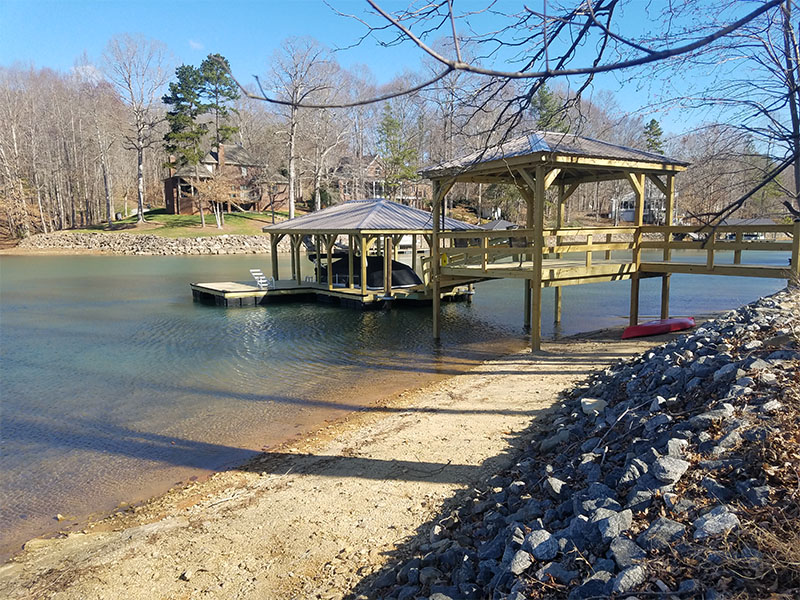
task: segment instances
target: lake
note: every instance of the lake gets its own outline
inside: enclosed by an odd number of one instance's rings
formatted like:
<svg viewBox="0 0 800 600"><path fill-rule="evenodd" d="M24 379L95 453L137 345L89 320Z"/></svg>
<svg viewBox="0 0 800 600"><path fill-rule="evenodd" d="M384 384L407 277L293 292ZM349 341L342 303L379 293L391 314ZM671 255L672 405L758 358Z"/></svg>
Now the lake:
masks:
<svg viewBox="0 0 800 600"><path fill-rule="evenodd" d="M523 281L502 280L478 284L472 303L444 304L441 345L432 342L430 307L409 307L361 312L323 304L277 304L261 307L226 309L193 304L188 283L248 279L250 267L270 271L268 256L121 257L79 256L0 257L0 394L2 398L0 457L0 550L5 557L29 537L62 529L95 514L112 510L122 502L141 501L189 477L239 465L258 453L354 410L372 406L377 399L466 370L478 362L523 347L527 338L522 326ZM545 289L543 303L544 339L626 324L629 301L629 282L612 282L563 288L563 322L557 331L552 324L553 292ZM733 308L784 287L782 280L673 275L671 309L673 315L693 315ZM642 281L640 315L657 315L660 304L660 279ZM785 264L785 254L774 253L772 264ZM288 273L288 257L282 257L281 272ZM687 254L702 263L704 253ZM60 524L53 519L58 513L67 518Z"/></svg>

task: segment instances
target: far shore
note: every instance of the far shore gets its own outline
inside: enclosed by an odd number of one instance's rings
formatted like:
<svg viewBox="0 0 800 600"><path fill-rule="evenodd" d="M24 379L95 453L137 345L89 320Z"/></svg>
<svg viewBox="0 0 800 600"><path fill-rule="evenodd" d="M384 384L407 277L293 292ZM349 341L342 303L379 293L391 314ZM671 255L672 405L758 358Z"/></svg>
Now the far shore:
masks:
<svg viewBox="0 0 800 600"><path fill-rule="evenodd" d="M179 487L140 505L88 524L80 531L49 539L33 539L0 570L0 591L6 597L37 597L56 592L63 598L110 597L123 586L128 598L150 598L155 584L165 598L201 593L220 598L235 596L269 598L302 597L342 598L364 576L378 569L401 543L427 533L426 524L465 491L511 461L519 449L536 435L537 420L557 404L561 391L578 383L592 371L664 341L668 336L620 341L620 327L546 343L541 353L520 352L488 361L464 373L378 401L374 409L361 411L318 429L304 439L273 449L243 466Z"/></svg>

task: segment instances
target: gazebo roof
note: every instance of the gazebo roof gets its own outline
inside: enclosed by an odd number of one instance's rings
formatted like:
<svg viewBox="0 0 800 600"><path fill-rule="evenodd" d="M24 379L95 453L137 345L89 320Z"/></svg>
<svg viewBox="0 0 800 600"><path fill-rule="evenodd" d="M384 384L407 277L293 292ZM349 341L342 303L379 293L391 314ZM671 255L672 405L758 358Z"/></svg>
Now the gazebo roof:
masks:
<svg viewBox="0 0 800 600"><path fill-rule="evenodd" d="M433 230L432 213L380 198L368 199L350 201L273 225L264 227L263 231L269 233L359 233L364 231L375 232L403 232L426 233ZM477 229L477 226L450 218L445 218L444 230L456 231Z"/></svg>
<svg viewBox="0 0 800 600"><path fill-rule="evenodd" d="M653 172L674 172L684 170L688 164L659 154L573 134L545 131L536 131L527 135L512 139L500 144L421 171L422 176L431 179L438 179L470 175L485 181L508 181L514 178L513 169L537 163L565 169L562 179L582 179L593 173L619 170Z"/></svg>

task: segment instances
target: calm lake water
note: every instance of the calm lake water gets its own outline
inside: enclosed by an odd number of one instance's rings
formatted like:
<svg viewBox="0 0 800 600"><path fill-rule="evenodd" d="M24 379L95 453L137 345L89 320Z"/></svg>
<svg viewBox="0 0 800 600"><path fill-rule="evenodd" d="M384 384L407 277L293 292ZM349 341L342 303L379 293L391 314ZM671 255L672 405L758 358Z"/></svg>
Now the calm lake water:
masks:
<svg viewBox="0 0 800 600"><path fill-rule="evenodd" d="M229 310L192 303L189 282L247 280L249 267L269 268L269 257L119 257L101 256L17 257L0 257L0 553L5 557L29 537L61 529L124 502L139 501L193 475L240 465L254 454L355 409L369 406L378 398L461 371L478 361L521 347L527 338L522 328L523 282L504 280L479 284L473 303L444 304L442 346L432 344L430 307L361 312L319 304L287 304ZM543 321L545 338L625 324L629 301L629 282L616 282L564 288L563 323L556 333L551 322L553 292L545 289ZM673 315L693 315L733 308L784 287L782 280L687 276L674 275L671 306ZM641 315L656 315L659 309L659 279L642 281ZM784 253L768 257L773 264L786 264ZM57 512L68 518L63 524L54 521ZM697 253L691 259L704 262L704 254Z"/></svg>

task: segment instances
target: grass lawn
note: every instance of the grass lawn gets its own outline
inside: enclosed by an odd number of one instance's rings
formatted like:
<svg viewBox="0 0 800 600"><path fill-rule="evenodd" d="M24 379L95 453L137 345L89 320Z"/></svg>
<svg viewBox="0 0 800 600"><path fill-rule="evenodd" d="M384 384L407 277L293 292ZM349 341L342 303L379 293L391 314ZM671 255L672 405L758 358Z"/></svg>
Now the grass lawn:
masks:
<svg viewBox="0 0 800 600"><path fill-rule="evenodd" d="M262 233L262 227L272 224L272 217L271 212L258 213L240 212L225 214L225 226L221 229L217 229L213 214L207 214L205 218L206 227L202 229L200 215L181 215L167 214L165 209L156 209L145 213L146 224L139 225L135 215L114 223L113 229L109 230L105 224L93 226L83 229L74 230L80 232L99 232L110 233L121 232L137 234L152 234L171 238L213 236L226 234L235 235L258 235ZM276 211L276 221L282 221L288 218L288 213Z"/></svg>

